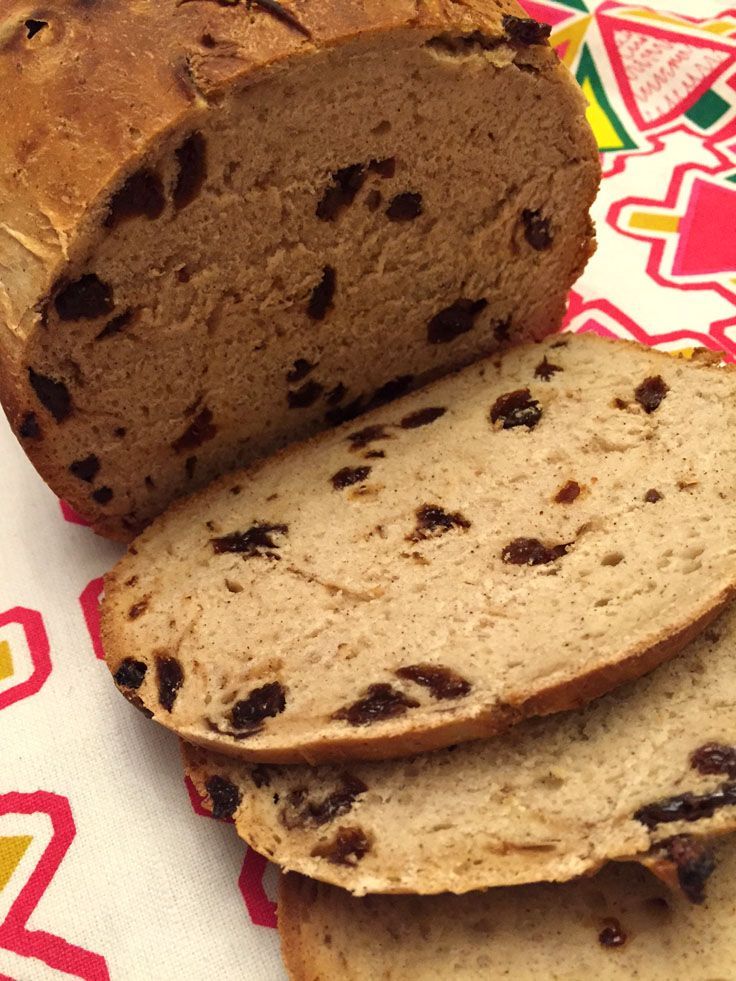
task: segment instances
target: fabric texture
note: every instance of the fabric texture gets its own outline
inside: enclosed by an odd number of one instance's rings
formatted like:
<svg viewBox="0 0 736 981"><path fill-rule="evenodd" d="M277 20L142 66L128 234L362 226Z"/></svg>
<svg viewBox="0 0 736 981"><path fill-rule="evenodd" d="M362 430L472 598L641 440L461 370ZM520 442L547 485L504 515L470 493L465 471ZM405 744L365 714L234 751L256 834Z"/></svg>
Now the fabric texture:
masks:
<svg viewBox="0 0 736 981"><path fill-rule="evenodd" d="M256 853L246 851L231 829L205 816L193 789L184 784L176 738L148 722L118 695L102 662L97 627L101 577L120 554L120 548L97 537L41 483L4 422L0 427L0 863L0 981L106 981L284 980L275 929L275 871ZM594 210L600 247L570 297L567 329L628 338L674 350L706 346L736 360L736 12L725 0L658 0L647 5L609 0L522 0L530 15L553 25L552 43L578 79L590 103L589 117L603 155L604 182Z"/></svg>

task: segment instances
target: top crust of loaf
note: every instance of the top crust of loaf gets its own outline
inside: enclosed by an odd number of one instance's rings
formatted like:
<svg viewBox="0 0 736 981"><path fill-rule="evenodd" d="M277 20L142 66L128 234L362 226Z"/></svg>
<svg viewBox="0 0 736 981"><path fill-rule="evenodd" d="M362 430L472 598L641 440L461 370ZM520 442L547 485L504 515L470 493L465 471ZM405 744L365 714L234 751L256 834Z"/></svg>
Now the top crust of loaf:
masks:
<svg viewBox="0 0 736 981"><path fill-rule="evenodd" d="M736 577L732 499L734 376L730 369L683 362L644 348L584 335L515 350L499 362L484 362L361 420L281 454L176 506L149 528L108 578L102 625L109 666L122 690L190 742L246 759L285 763L399 756L494 734L526 717L579 706L676 654L733 596ZM563 594L573 632L558 607ZM131 658L141 676L129 683Z"/></svg>

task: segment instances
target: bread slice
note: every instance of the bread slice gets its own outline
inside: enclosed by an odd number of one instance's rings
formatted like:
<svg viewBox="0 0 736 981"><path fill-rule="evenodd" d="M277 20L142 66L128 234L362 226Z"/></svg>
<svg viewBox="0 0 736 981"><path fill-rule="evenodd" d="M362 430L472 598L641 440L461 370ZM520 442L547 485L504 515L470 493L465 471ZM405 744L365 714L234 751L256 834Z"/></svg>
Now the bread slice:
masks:
<svg viewBox="0 0 736 981"><path fill-rule="evenodd" d="M736 608L730 610L683 654L645 678L615 691L582 711L527 721L502 737L401 760L321 767L250 765L185 746L185 759L190 777L212 806L227 800L240 835L257 850L284 867L343 887L357 894L462 892L500 885L566 880L592 872L608 860L637 856L648 862L660 857L662 842L679 834L717 835L736 828Z"/></svg>
<svg viewBox="0 0 736 981"><path fill-rule="evenodd" d="M515 0L475 0L471 3L403 0L219 0L139 0L135 3L71 3L33 13L25 0L5 0L0 21L0 86L14 96L0 105L0 362L2 399L20 441L51 486L105 534L126 539L175 498L294 439L378 405L426 378L470 361L513 339L539 337L559 326L567 292L593 249L589 211L599 180L598 155L579 88L548 44L549 29L527 18Z"/></svg>
<svg viewBox="0 0 736 981"><path fill-rule="evenodd" d="M248 759L277 763L396 756L493 734L524 718L580 705L673 655L717 613L736 586L736 372L710 363L692 363L627 343L580 335L531 345L469 368L362 420L223 480L172 510L143 534L107 579L101 626L109 667L123 692L135 696L163 724L194 743Z"/></svg>
<svg viewBox="0 0 736 981"><path fill-rule="evenodd" d="M691 363L627 343L582 334L532 345L468 369L361 420L223 480L173 509L141 536L107 579L101 626L108 664L119 686L185 739L225 753L268 763L390 757L490 735L527 716L578 706L673 655L711 619L734 591L736 566L736 372L707 363Z"/></svg>
<svg viewBox="0 0 736 981"><path fill-rule="evenodd" d="M292 981L375 981L380 978L392 981L487 981L504 978L516 981L625 981L723 981L734 978L736 894L736 842L730 838L720 843L716 853L717 867L702 907L672 894L640 867L629 865L610 866L594 877L563 885L544 884L456 896L351 898L341 890L291 874L280 881L279 918L283 955Z"/></svg>

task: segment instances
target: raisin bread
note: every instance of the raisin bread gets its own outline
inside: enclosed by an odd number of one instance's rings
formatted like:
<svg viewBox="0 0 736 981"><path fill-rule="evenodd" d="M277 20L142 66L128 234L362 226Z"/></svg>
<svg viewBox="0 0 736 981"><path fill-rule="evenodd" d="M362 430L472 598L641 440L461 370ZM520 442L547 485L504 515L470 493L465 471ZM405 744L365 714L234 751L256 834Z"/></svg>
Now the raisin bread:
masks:
<svg viewBox="0 0 736 981"><path fill-rule="evenodd" d="M736 678L732 669L736 653L736 607L732 609L682 654L645 678L615 691L582 711L527 721L504 736L400 760L319 767L250 765L185 746L185 758L190 777L215 810L234 815L238 832L256 849L284 867L344 887L359 895L368 892L459 893L491 886L565 880L591 872L607 860L639 856L646 862L661 861L663 841L691 831L707 837L736 829Z"/></svg>
<svg viewBox="0 0 736 981"><path fill-rule="evenodd" d="M729 981L734 978L736 894L736 842L731 838L720 843L716 851L717 870L709 883L705 905L691 905L685 898L674 896L639 866L613 865L592 878L562 885L544 884L456 896L350 898L341 890L291 874L280 880L279 921L284 958L292 981L437 981L489 981L504 978L520 981L686 981Z"/></svg>
<svg viewBox="0 0 736 981"><path fill-rule="evenodd" d="M526 346L469 368L339 430L284 452L253 470L233 474L174 508L145 531L107 579L101 626L109 666L120 688L185 739L223 752L269 763L390 757L494 734L525 717L580 705L675 653L727 602L736 581L736 371L709 363L692 363L631 344L581 335Z"/></svg>
<svg viewBox="0 0 736 981"><path fill-rule="evenodd" d="M599 180L599 164L581 93L548 44L549 28L527 18L515 0L329 0L323 4L302 0L159 0L53 3L33 12L26 0L6 0L0 19L0 85L14 95L0 104L0 389L11 424L42 476L101 532L126 539L176 497L287 442L378 405L426 378L473 360L508 341L541 336L560 324L566 293L593 249L589 211Z"/></svg>

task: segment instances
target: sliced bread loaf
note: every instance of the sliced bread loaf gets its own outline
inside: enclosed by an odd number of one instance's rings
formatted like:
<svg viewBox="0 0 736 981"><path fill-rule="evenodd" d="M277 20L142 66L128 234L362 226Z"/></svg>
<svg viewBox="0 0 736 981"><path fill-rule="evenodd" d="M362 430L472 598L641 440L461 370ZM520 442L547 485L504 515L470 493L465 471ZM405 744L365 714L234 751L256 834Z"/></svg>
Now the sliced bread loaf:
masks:
<svg viewBox="0 0 736 981"><path fill-rule="evenodd" d="M707 363L691 363L634 345L583 335L530 345L470 368L367 417L226 479L175 507L142 535L107 579L101 626L109 666L120 688L185 739L222 752L268 763L390 757L493 734L522 718L580 705L675 653L723 606L736 583L736 372Z"/></svg>
<svg viewBox="0 0 736 981"><path fill-rule="evenodd" d="M466 363L510 340L542 336L559 325L567 291L593 250L589 211L599 180L598 158L581 93L547 42L549 28L527 18L515 0L325 0L219 0L152 0L64 3L32 10L26 0L5 0L0 18L0 86L14 95L0 104L0 392L12 425L39 472L100 531L125 539L180 495L291 440L390 399L425 378Z"/></svg>
<svg viewBox="0 0 736 981"><path fill-rule="evenodd" d="M347 888L353 892L420 893L453 892L543 880L562 881L593 871L607 860L638 856L648 862L661 858L663 842L678 834L718 835L736 826L736 607L676 659L581 711L527 721L502 737L400 760L312 768L252 766L186 746L185 758L191 778L216 811L234 815L238 832L256 849L284 867Z"/></svg>
<svg viewBox="0 0 736 981"><path fill-rule="evenodd" d="M705 904L697 907L673 895L641 868L629 865L610 866L594 877L563 885L545 884L457 896L351 898L342 891L292 874L280 880L279 921L284 958L292 981L437 981L489 981L505 978L515 981L690 981L730 981L734 976L736 937L733 926L736 913L736 842L729 838L716 849L717 870L709 885Z"/></svg>

